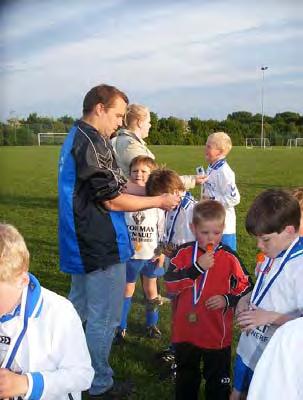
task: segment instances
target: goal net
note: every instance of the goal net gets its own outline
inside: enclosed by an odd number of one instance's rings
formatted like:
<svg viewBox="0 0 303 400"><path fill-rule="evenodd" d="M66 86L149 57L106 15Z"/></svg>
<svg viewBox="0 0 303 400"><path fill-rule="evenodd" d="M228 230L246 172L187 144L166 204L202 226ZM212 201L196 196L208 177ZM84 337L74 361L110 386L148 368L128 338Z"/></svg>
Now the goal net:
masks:
<svg viewBox="0 0 303 400"><path fill-rule="evenodd" d="M272 147L268 138L262 138L264 139L258 138L246 138L245 141L245 145L247 149L251 149L256 147L260 147L269 149Z"/></svg>
<svg viewBox="0 0 303 400"><path fill-rule="evenodd" d="M48 132L46 133L38 133L38 144L39 146L46 145L62 145L68 133L58 133Z"/></svg>
<svg viewBox="0 0 303 400"><path fill-rule="evenodd" d="M294 147L303 146L303 138L290 138L292 139L288 139L287 144L287 145L289 148Z"/></svg>

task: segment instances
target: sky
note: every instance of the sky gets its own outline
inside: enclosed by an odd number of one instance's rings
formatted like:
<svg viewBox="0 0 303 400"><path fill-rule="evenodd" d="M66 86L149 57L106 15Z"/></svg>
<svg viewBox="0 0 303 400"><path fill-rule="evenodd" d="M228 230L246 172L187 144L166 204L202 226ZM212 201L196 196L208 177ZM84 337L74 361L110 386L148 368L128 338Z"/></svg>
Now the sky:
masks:
<svg viewBox="0 0 303 400"><path fill-rule="evenodd" d="M2 0L0 8L0 74L1 96L0 120L4 121L10 117L25 118L32 112L55 118L66 115L80 118L83 98L90 88L101 83L111 84L126 92L131 103L144 104L161 117L174 116L179 118L224 119L229 113L242 110L261 114L262 94L265 115L273 115L285 111L303 112L303 2L299 0L149 0ZM262 66L267 66L263 80Z"/></svg>

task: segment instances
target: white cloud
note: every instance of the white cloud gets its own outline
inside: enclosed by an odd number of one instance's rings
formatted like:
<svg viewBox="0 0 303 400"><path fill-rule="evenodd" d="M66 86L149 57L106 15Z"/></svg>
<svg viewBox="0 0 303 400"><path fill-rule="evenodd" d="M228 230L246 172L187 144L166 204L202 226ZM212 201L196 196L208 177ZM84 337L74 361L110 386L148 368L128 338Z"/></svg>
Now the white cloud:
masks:
<svg viewBox="0 0 303 400"><path fill-rule="evenodd" d="M260 62L268 64L272 60L275 65L270 70L270 76L279 76L285 74L301 73L302 57L296 52L296 60L283 58L284 48L281 48L281 60L276 60L280 42L291 46L291 41L298 42L302 40L303 32L298 23L289 23L298 19L298 9L302 8L300 3L289 6L282 2L275 5L269 1L251 4L237 1L231 2L189 3L161 3L161 8L141 8L127 9L127 1L118 19L108 15L106 29L102 23L102 13L96 16L96 21L82 21L93 24L100 19L100 29L84 39L65 43L55 43L27 58L20 56L10 60L1 68L5 70L5 90L8 107L22 109L24 100L20 93L30 93L30 99L26 99L27 103L32 102L33 112L39 104L50 102L59 103L67 109L58 112L67 113L75 98L82 100L82 96L91 86L100 82L112 83L135 95L146 96L155 96L157 92L194 87L218 87L229 84L237 85L250 82L257 84L260 75L258 69ZM69 9L62 17L62 8L59 9L60 18L73 19L84 7L82 2L80 8ZM45 25L39 23L31 29L39 32ZM56 17L56 9L51 9L49 21ZM22 31L23 27L10 34L17 35ZM177 99L171 98L171 104L175 104ZM270 47L275 56L269 54ZM239 97L245 99L245 93ZM192 111L189 105L188 114ZM172 105L171 113L175 113ZM222 103L222 110L226 108Z"/></svg>

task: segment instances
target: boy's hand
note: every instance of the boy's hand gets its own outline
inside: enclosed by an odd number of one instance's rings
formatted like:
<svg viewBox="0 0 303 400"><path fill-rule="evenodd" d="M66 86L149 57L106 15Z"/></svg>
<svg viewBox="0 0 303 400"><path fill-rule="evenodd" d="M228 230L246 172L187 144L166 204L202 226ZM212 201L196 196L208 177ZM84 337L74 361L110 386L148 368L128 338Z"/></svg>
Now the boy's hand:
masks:
<svg viewBox="0 0 303 400"><path fill-rule="evenodd" d="M241 297L238 302L235 311L235 315L236 317L241 313L245 311L248 311L249 309L250 299L250 295L248 298L245 296L243 297Z"/></svg>
<svg viewBox="0 0 303 400"><path fill-rule="evenodd" d="M22 375L12 372L8 369L0 368L0 398L3 399L9 398L17 396L22 396L26 394L28 390L28 380L26 375Z"/></svg>
<svg viewBox="0 0 303 400"><path fill-rule="evenodd" d="M271 311L264 310L255 306L256 305L251 305L249 310L241 312L237 317L237 322L242 332L248 332L256 328L256 327L271 324L275 320L275 316L279 314Z"/></svg>
<svg viewBox="0 0 303 400"><path fill-rule="evenodd" d="M206 271L207 270L211 268L214 264L214 253L212 252L206 252L197 259L197 261L201 268Z"/></svg>
<svg viewBox="0 0 303 400"><path fill-rule="evenodd" d="M196 175L195 177L195 181L196 185L203 184L208 180L208 176L206 175Z"/></svg>
<svg viewBox="0 0 303 400"><path fill-rule="evenodd" d="M208 310L211 310L222 309L226 307L226 300L224 296L222 295L215 295L213 296L212 296L205 301L205 305Z"/></svg>
<svg viewBox="0 0 303 400"><path fill-rule="evenodd" d="M165 258L165 256L166 255L162 254L158 256L154 256L151 261L154 263L157 268L159 267L163 267Z"/></svg>
<svg viewBox="0 0 303 400"><path fill-rule="evenodd" d="M178 205L180 202L180 196L177 194L170 194L166 193L159 196L161 203L160 208L168 211L173 209L178 206Z"/></svg>

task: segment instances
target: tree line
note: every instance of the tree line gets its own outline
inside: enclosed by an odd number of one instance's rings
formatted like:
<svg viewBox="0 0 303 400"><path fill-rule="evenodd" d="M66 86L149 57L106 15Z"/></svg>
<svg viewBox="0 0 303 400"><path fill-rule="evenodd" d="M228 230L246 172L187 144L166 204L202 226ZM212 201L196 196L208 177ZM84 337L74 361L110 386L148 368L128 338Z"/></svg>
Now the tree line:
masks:
<svg viewBox="0 0 303 400"><path fill-rule="evenodd" d="M156 113L151 112L151 127L149 135L147 139L148 144L159 145L204 145L208 135L213 132L218 131L226 131L231 137L234 145L245 145L245 138L260 138L262 116L245 111L239 111L229 114L225 120L220 121L211 119L205 120L195 117L193 117L188 120L180 119L172 116L165 118L159 118ZM36 145L38 142L37 137L39 132L67 132L76 120L72 117L66 115L56 119L37 115L37 113L31 113L27 118L23 119L12 118L8 119L6 123L0 123L0 145L4 146L15 145ZM293 139L299 137L303 137L303 115L294 112L286 111L287 112L278 113L273 117L265 115L263 120L264 132L264 136L270 140L271 145L286 145L288 139Z"/></svg>

